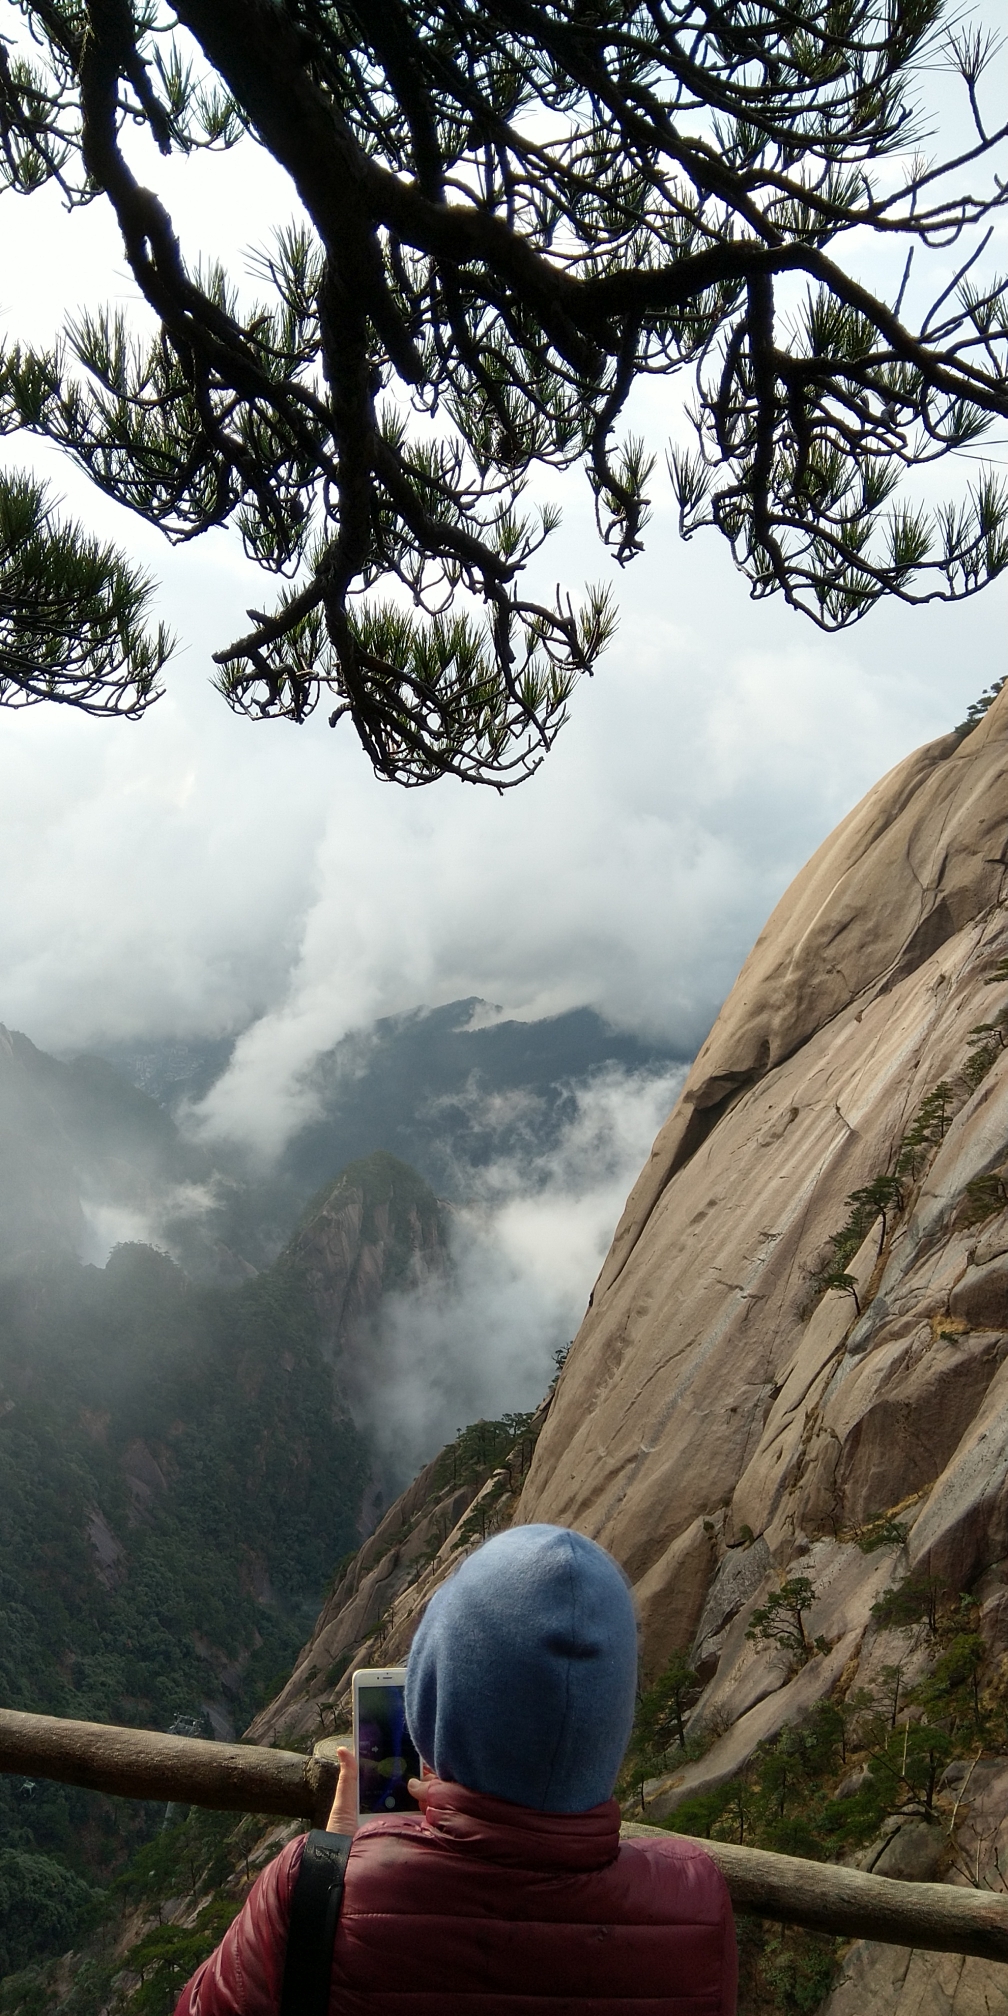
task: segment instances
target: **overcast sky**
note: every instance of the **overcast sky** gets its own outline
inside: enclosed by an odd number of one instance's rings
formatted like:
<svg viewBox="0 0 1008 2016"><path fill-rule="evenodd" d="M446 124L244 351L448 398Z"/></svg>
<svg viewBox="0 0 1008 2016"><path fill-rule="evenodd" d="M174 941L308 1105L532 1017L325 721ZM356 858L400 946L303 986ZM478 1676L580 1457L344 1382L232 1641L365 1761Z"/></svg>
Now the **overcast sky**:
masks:
<svg viewBox="0 0 1008 2016"><path fill-rule="evenodd" d="M241 631L244 607L264 591L226 534L179 551L90 492L68 466L37 455L69 502L120 539L160 577L159 609L181 638L164 699L141 724L96 724L59 709L0 715L0 943L0 1019L60 1052L112 1039L248 1032L213 1108L213 1123L272 1143L289 1124L299 1067L344 1032L382 1014L475 993L523 1017L589 1002L618 1022L696 1048L772 904L812 850L876 777L921 741L947 730L1004 665L1006 585L957 610L882 610L841 638L825 638L777 602L754 605L716 534L683 546L675 535L668 491L659 483L647 554L617 581L623 615L618 640L573 702L571 723L535 781L502 797L447 782L410 795L375 780L350 727L254 725L235 719L210 688L210 651ZM134 299L114 229L103 207L67 222L48 193L25 202L4 198L0 332L43 338L82 300ZM249 144L228 160L158 171L188 253L260 244L293 208L278 172ZM564 483L565 524L546 561L550 581L604 578L581 476ZM25 451L0 443L9 465Z"/></svg>

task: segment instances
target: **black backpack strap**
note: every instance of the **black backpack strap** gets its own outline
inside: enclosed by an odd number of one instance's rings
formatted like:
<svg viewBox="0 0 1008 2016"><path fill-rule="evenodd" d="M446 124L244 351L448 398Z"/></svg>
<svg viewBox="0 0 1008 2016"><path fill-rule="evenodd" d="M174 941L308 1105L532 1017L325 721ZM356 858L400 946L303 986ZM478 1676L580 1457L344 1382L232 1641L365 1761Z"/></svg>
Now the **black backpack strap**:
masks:
<svg viewBox="0 0 1008 2016"><path fill-rule="evenodd" d="M328 2016L333 1948L343 1893L344 1877L353 1837L314 1830L307 1836L291 1903L280 2016Z"/></svg>

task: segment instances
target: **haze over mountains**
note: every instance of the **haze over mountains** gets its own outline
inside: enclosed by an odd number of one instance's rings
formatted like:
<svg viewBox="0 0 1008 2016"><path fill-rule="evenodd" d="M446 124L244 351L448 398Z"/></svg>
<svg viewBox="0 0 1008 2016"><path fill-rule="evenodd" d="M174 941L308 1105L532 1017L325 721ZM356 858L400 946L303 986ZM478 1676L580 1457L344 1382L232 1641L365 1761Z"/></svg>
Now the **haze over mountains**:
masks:
<svg viewBox="0 0 1008 2016"><path fill-rule="evenodd" d="M484 1005L471 1000L378 1023L317 1058L305 1089L305 1119L272 1163L208 1134L202 1100L228 1062L229 1044L166 1045L56 1061L17 1032L0 1032L0 1267L18 1269L42 1256L73 1255L100 1267L118 1242L151 1244L169 1253L194 1282L233 1287L274 1262L315 1193L349 1163L381 1149L409 1164L452 1209L453 1274L387 1302L374 1348L383 1367L360 1400L384 1449L380 1465L395 1490L467 1419L536 1403L578 1319L639 1158L672 1103L684 1069L668 1048L616 1031L587 1008L537 1023L494 1022Z"/></svg>
<svg viewBox="0 0 1008 2016"><path fill-rule="evenodd" d="M502 1020L488 1004L473 998L382 1020L349 1036L316 1058L301 1082L308 1117L292 1132L277 1162L293 1189L312 1192L340 1166L382 1147L417 1168L441 1196L463 1202L470 1189L469 1172L506 1153L540 1151L554 1144L573 1113L577 1089L606 1067L646 1076L687 1060L673 1045L618 1030L588 1007L532 1022ZM222 1039L201 1044L117 1045L104 1049L103 1057L192 1131L201 1129L200 1105L227 1067L234 1045Z"/></svg>
<svg viewBox="0 0 1008 2016"><path fill-rule="evenodd" d="M231 1042L111 1047L103 1053L58 1061L37 1050L25 1035L6 1031L0 1045L0 1120L13 1215L0 1233L5 1255L13 1256L20 1240L43 1249L90 1239L96 1258L118 1210L123 1228L135 1238L146 1213L149 1232L167 1244L202 1238L210 1250L193 1245L189 1263L210 1272L228 1262L212 1256L214 1243L230 1243L244 1264L269 1264L310 1196L348 1162L384 1148L415 1167L441 1196L462 1205L478 1194L493 1166L505 1159L542 1178L543 1158L556 1150L600 1085L620 1086L631 1099L641 1086L674 1074L682 1059L672 1047L615 1030L589 1008L533 1023L487 1021L485 1004L470 1000L382 1021L317 1057L304 1083L305 1117L276 1158L254 1160L248 1150L209 1134L199 1105L229 1062ZM28 1172L29 1191L14 1210L15 1173Z"/></svg>

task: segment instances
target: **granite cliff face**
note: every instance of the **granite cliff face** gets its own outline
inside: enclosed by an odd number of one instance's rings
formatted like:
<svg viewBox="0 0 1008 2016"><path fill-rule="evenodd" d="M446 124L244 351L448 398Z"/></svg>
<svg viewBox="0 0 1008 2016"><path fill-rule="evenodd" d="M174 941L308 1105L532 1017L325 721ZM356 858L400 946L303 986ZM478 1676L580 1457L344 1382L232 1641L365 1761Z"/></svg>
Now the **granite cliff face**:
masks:
<svg viewBox="0 0 1008 2016"><path fill-rule="evenodd" d="M705 1682L689 1726L703 1753L648 1786L649 1818L662 1818L733 1779L764 1745L822 1701L871 1700L897 1672L906 1690L935 1670L927 1630L872 1609L886 1593L916 1585L970 1598L968 1619L984 1641L984 1684L1004 1689L1008 1635L1008 690L969 737L930 744L884 778L821 848L781 901L748 960L631 1195L557 1391L515 1516L572 1524L605 1542L625 1565L639 1597L648 1674L681 1647ZM943 1779L924 1820L907 1803L869 1852L880 1870L1005 1887L1000 1856L1008 1782L1002 1757ZM1008 2010L1003 1970L982 1962L857 1945L846 1955L827 2016ZM784 1577L801 1577L814 1595L805 1624L815 1655L802 1661L748 1630ZM821 1291L857 1190L884 1208L861 1207L861 1245L842 1262L848 1286ZM897 1859L924 1844L928 1866Z"/></svg>
<svg viewBox="0 0 1008 2016"><path fill-rule="evenodd" d="M1008 1004L1005 809L1008 780L1008 692L970 736L929 745L883 779L814 856L772 915L696 1062L625 1209L539 1443L518 1516L574 1524L604 1541L626 1566L640 1597L649 1666L693 1640L716 1578L739 1541L761 1538L768 1573L815 1546L842 1550L845 1534L912 1497L911 1557L963 1582L1008 1551L1008 1415L1002 1414L1008 1329L1008 1218L994 1172L1008 1156L1008 1057L991 1034L992 1068L970 1091L971 1032ZM922 1155L921 1181L904 1180L906 1208L871 1228L852 1266L864 1315L843 1290L814 1301L813 1284L853 1191L896 1167L903 1141L929 1092L948 1084L947 1132Z"/></svg>

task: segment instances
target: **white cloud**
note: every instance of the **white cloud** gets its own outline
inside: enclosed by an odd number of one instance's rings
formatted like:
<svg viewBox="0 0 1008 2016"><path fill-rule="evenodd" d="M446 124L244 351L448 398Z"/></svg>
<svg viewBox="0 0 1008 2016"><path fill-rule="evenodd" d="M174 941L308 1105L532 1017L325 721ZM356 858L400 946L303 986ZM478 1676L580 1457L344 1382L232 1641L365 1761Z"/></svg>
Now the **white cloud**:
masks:
<svg viewBox="0 0 1008 2016"><path fill-rule="evenodd" d="M269 1153L311 1108L304 1080L314 1054L374 1017L473 993L527 1017L590 1002L617 1020L691 1045L699 1040L773 903L813 847L885 767L956 720L999 668L1008 583L959 610L881 610L845 638L825 638L775 601L753 604L715 534L682 546L660 478L647 554L617 580L623 627L594 681L574 695L571 722L536 780L503 798L448 783L408 795L376 783L350 729L239 722L209 688L212 650L237 632L263 584L225 534L172 551L150 530L95 494L69 466L37 449L71 504L106 534L116 531L161 581L160 609L184 640L163 700L140 725L90 723L59 709L0 716L0 847L9 870L0 887L0 1019L65 1050L108 1038L245 1032L230 1071L199 1116L207 1134L231 1134ZM101 204L67 220L47 196L5 203L5 269L0 295L8 325L42 337L83 298L136 301L110 219ZM225 253L256 244L295 206L287 183L258 150L242 148L228 160L156 165L188 250ZM543 587L605 575L581 475L556 485L568 517L540 564ZM651 385L640 402L659 455L671 410ZM28 452L24 443L4 442L8 461ZM40 223L50 257L37 258Z"/></svg>
<svg viewBox="0 0 1008 2016"><path fill-rule="evenodd" d="M629 1187L682 1082L684 1068L653 1077L612 1067L575 1091L572 1115L551 1150L502 1157L483 1170L465 1172L475 1200L452 1216L453 1280L449 1283L385 1298L379 1333L348 1367L350 1404L377 1447L387 1493L397 1491L461 1427L474 1420L535 1408L554 1374L554 1354L571 1339L580 1321Z"/></svg>
<svg viewBox="0 0 1008 2016"><path fill-rule="evenodd" d="M153 1245L185 1261L187 1247L221 1204L225 1181L216 1173L208 1182L171 1182L153 1166L147 1173L135 1166L127 1173L120 1168L115 1173L117 1180L97 1188L93 1174L83 1183L81 1195L82 1235L78 1252L81 1261L103 1268L114 1248L123 1242Z"/></svg>
<svg viewBox="0 0 1008 2016"><path fill-rule="evenodd" d="M660 527L654 553L626 583L623 634L593 683L576 694L571 722L536 780L503 799L447 785L408 797L378 788L348 747L333 752L341 786L327 812L314 859L314 886L282 996L240 1042L232 1068L206 1105L205 1124L270 1149L282 1139L302 1105L300 1080L314 1053L377 1016L476 993L525 1018L589 1001L618 1022L661 1033L690 1048L700 1040L771 907L807 856L874 779L918 742L952 725L995 668L993 628L1006 600L998 588L983 611L957 611L958 651L946 613L883 612L854 638L825 639L783 609L752 608L718 548L661 551Z"/></svg>

